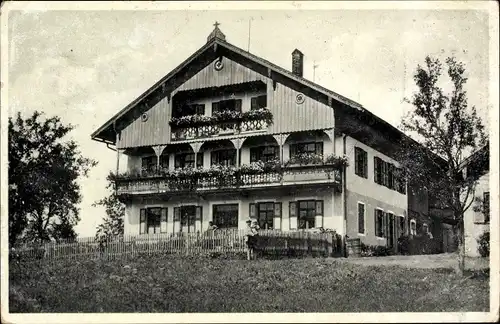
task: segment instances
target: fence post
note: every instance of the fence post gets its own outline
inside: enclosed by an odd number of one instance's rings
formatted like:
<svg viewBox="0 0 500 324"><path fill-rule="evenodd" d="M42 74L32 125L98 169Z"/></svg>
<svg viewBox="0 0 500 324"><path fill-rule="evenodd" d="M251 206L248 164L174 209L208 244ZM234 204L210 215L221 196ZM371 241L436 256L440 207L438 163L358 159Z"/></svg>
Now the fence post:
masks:
<svg viewBox="0 0 500 324"><path fill-rule="evenodd" d="M189 234L188 232L185 236L186 240L185 244L186 248L186 256L190 255L189 254Z"/></svg>
<svg viewBox="0 0 500 324"><path fill-rule="evenodd" d="M327 254L329 257L333 255L333 244L334 238L333 234L329 234L327 237Z"/></svg>

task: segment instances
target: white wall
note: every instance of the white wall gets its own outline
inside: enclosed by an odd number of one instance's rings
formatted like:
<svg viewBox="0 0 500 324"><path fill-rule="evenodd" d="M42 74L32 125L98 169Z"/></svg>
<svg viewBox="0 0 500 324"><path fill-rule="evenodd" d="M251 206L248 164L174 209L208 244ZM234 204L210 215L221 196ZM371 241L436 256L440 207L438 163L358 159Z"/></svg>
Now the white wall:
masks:
<svg viewBox="0 0 500 324"><path fill-rule="evenodd" d="M473 257L479 256L477 239L486 231L489 231L490 227L489 224L484 224L482 214L473 210L475 204L474 202L464 215L465 243L466 255ZM475 196L482 198L484 192L489 192L489 172L481 177L478 181L478 183ZM491 211L489 215L492 215Z"/></svg>

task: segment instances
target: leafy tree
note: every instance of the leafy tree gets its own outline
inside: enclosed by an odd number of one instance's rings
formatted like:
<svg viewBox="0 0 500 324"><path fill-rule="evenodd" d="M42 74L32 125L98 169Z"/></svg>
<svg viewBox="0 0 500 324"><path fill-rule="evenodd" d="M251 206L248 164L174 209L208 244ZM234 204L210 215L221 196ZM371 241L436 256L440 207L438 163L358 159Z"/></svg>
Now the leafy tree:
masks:
<svg viewBox="0 0 500 324"><path fill-rule="evenodd" d="M100 206L105 207L106 215L103 219L103 223L97 226L96 240L100 241L104 241L124 235L124 226L125 208L124 204L120 202L117 195L114 189L110 194L110 195L98 201L93 204L94 207ZM113 189L114 183L112 180L112 175L107 176L108 183L107 188L109 189Z"/></svg>
<svg viewBox="0 0 500 324"><path fill-rule="evenodd" d="M58 239L76 238L73 228L79 220L79 210L77 205L81 200L80 186L77 181L82 176L87 176L90 169L95 166L96 162L81 155L78 149L78 145L72 140L64 140L73 128L73 125L64 125L58 117L44 118L43 113L36 111L29 117L24 119L19 112L15 117L9 117L8 126L8 137L9 159L8 163L9 181L9 243L12 247L19 238L27 241L34 241L41 242L53 239Z"/></svg>
<svg viewBox="0 0 500 324"><path fill-rule="evenodd" d="M487 140L482 121L478 116L475 107L469 107L467 100L467 94L464 88L467 80L464 65L453 58L446 58L447 73L451 81L452 88L451 93L446 94L438 84L444 68L437 58L426 57L424 66L418 66L414 77L418 90L409 101L414 107L409 114L402 119L402 129L416 136L421 145L414 143L405 143L400 153L400 160L407 171L408 180L421 185L436 201L437 207L448 208L452 210L456 222L455 231L458 240L459 248L458 272L463 273L465 249L464 241L464 215L473 202L477 177L464 175L464 161L468 154L486 145ZM433 158L431 154L440 155L442 163Z"/></svg>

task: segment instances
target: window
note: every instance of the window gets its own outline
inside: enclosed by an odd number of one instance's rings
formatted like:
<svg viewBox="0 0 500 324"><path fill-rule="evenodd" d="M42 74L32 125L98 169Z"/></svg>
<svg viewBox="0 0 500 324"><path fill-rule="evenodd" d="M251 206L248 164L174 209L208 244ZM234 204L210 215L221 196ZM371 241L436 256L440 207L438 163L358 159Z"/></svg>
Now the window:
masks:
<svg viewBox="0 0 500 324"><path fill-rule="evenodd" d="M365 234L365 205L362 203L358 203L358 233L361 234Z"/></svg>
<svg viewBox="0 0 500 324"><path fill-rule="evenodd" d="M177 153L179 154L175 154L175 168L184 168L189 167L193 168L195 164L195 153ZM199 152L197 155L196 167L199 168L203 167L203 153Z"/></svg>
<svg viewBox="0 0 500 324"><path fill-rule="evenodd" d="M278 153L279 147L277 146L261 146L257 147L254 147L250 148L250 162L253 163L251 162L261 161L266 162L280 158L279 157L279 151Z"/></svg>
<svg viewBox="0 0 500 324"><path fill-rule="evenodd" d="M180 230L182 231L183 228L186 228L188 233L190 227L194 227L195 225L196 207L198 207L194 205L190 205L188 206L183 206L179 207L180 215Z"/></svg>
<svg viewBox="0 0 500 324"><path fill-rule="evenodd" d="M169 156L167 155L162 155L161 154L159 164L160 162L160 168L163 169L168 169L169 167Z"/></svg>
<svg viewBox="0 0 500 324"><path fill-rule="evenodd" d="M484 192L483 195L483 205L484 221L485 223L489 223L490 219L490 215L489 192Z"/></svg>
<svg viewBox="0 0 500 324"><path fill-rule="evenodd" d="M225 149L227 150L222 150L212 151L211 154L211 165L233 166L237 165L236 164L236 150L234 149Z"/></svg>
<svg viewBox="0 0 500 324"><path fill-rule="evenodd" d="M416 235L417 231L416 226L416 220L412 219L411 221L410 219L410 235Z"/></svg>
<svg viewBox="0 0 500 324"><path fill-rule="evenodd" d="M389 183L388 175L389 163L385 162L386 161L381 161L382 171L382 175L381 184L384 186L388 187Z"/></svg>
<svg viewBox="0 0 500 324"><path fill-rule="evenodd" d="M257 206L257 220L260 227L260 228L265 229L271 229L273 228L274 218L274 210L275 206L274 202L268 202L266 203L258 203Z"/></svg>
<svg viewBox="0 0 500 324"><path fill-rule="evenodd" d="M238 228L238 204L224 204L222 205L213 205L213 223L219 228Z"/></svg>
<svg viewBox="0 0 500 324"><path fill-rule="evenodd" d="M140 234L153 234L162 233L166 232L167 218L167 208L161 208L148 208L140 210Z"/></svg>
<svg viewBox="0 0 500 324"><path fill-rule="evenodd" d="M189 116L194 115L204 115L205 113L205 105L203 104L182 104L182 103L178 105L177 104L175 109L173 112L173 117Z"/></svg>
<svg viewBox="0 0 500 324"><path fill-rule="evenodd" d="M426 234L430 231L429 230L428 224L424 223L422 226L423 233Z"/></svg>
<svg viewBox="0 0 500 324"><path fill-rule="evenodd" d="M384 236L384 213L383 211L379 209L375 209L375 235L378 237L383 238Z"/></svg>
<svg viewBox="0 0 500 324"><path fill-rule="evenodd" d="M217 102L213 102L212 105L212 115L219 112L226 111L230 111L241 112L242 103L242 99L232 99L228 100L224 100Z"/></svg>
<svg viewBox="0 0 500 324"><path fill-rule="evenodd" d="M322 155L323 153L323 142L308 142L306 143L301 143L291 144L290 147L290 158L292 158L299 154L315 154Z"/></svg>
<svg viewBox="0 0 500 324"><path fill-rule="evenodd" d="M142 160L142 170L148 172L150 172L155 171L156 167L156 156L149 156L147 157L143 157Z"/></svg>
<svg viewBox="0 0 500 324"><path fill-rule="evenodd" d="M266 108L267 106L267 95L262 95L260 96L259 96L251 98L251 110L261 109L262 108Z"/></svg>
<svg viewBox="0 0 500 324"><path fill-rule="evenodd" d="M382 184L382 165L383 161L379 158L378 157L374 157L374 179L375 183L380 184Z"/></svg>
<svg viewBox="0 0 500 324"><path fill-rule="evenodd" d="M362 177L367 178L368 178L367 153L367 152L360 148L359 147L355 147L355 174Z"/></svg>
<svg viewBox="0 0 500 324"><path fill-rule="evenodd" d="M399 217L399 227L400 235L405 235L405 218L403 217Z"/></svg>
<svg viewBox="0 0 500 324"><path fill-rule="evenodd" d="M315 226L316 215L323 215L323 201L311 200L306 201L298 201L298 229L307 229L314 228Z"/></svg>

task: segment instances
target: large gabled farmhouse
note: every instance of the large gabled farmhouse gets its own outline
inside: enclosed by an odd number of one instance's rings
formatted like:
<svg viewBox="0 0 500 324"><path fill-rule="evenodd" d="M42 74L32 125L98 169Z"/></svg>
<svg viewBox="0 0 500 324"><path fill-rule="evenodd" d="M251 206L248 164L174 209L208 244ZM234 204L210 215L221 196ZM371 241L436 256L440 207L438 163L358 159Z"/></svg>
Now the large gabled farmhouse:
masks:
<svg viewBox="0 0 500 324"><path fill-rule="evenodd" d="M114 145L119 155L124 154L128 157L127 173L116 174L117 192L126 204L125 234L137 235L160 233L205 231L210 220L220 228L243 228L247 219L256 219L261 227L286 231L321 227L334 229L340 234L360 238L366 244L396 247L398 237L410 229L409 218L428 214L428 194L412 189L399 174L394 152L401 140L407 139L402 133L355 102L305 79L303 75L303 54L298 50L293 51L289 71L228 43L217 24L203 46L163 78L118 113L92 134L92 139Z"/></svg>

